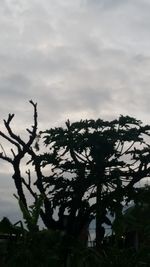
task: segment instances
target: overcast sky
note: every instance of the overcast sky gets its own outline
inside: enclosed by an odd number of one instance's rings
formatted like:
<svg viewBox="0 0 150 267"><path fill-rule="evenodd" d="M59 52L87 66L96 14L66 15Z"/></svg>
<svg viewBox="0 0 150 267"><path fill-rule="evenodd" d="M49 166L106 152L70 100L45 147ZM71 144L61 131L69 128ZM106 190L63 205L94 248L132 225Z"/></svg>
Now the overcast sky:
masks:
<svg viewBox="0 0 150 267"><path fill-rule="evenodd" d="M83 118L97 118L110 119L123 114L131 115L145 122L150 123L149 107L150 97L150 0L26 0L1 0L0 9L0 127L2 128L3 120L10 113L16 113L13 125L18 132L22 133L27 126L32 124L32 106L27 102L31 99L38 102L39 120L39 127L42 129L61 124L67 119L75 120ZM12 195L15 190L8 174L7 166L0 162L0 215L5 213L13 217L12 211L15 207L16 200L12 200Z"/></svg>

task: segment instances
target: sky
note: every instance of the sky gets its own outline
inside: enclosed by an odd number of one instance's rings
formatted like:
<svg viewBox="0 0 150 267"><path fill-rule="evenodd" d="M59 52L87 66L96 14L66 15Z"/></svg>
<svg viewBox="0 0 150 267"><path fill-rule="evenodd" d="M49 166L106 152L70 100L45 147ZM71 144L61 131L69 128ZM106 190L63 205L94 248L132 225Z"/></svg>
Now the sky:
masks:
<svg viewBox="0 0 150 267"><path fill-rule="evenodd" d="M58 125L62 125L68 118L72 121L88 118L112 119L117 117L121 114L133 116L145 123L150 123L149 109L150 95L149 87L150 81L150 0L42 0L1 0L0 11L0 129L3 130L3 119L7 119L8 113L15 113L15 117L12 125L14 130L23 136L26 128L32 124L32 107L29 103L30 99L38 103L38 109L39 131ZM0 216L8 216L15 221L18 217L18 209L13 194L15 190L11 177L12 171L6 163L0 161ZM0 139L2 145L4 140Z"/></svg>

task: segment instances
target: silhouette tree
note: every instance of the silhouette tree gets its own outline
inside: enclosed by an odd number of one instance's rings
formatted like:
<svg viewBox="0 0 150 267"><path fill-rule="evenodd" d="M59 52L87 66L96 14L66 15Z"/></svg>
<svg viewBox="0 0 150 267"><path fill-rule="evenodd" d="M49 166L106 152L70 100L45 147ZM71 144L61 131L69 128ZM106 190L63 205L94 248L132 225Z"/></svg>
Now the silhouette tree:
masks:
<svg viewBox="0 0 150 267"><path fill-rule="evenodd" d="M135 185L143 178L149 176L150 169L149 164L149 149L148 138L150 134L150 126L145 126L139 121L128 116L122 116L118 119L110 121L96 120L87 120L71 123L68 120L65 127L58 127L38 133L37 128L37 105L32 101L30 101L34 109L34 122L31 130L27 129L29 137L27 142L13 132L10 124L15 114L9 114L8 120L4 122L8 135L0 131L0 135L14 146L15 150L11 148L12 157L7 156L2 150L0 158L12 164L14 172L13 177L19 198L25 209L29 212L29 208L24 192L25 186L34 199L36 204L40 195L43 200L43 206L41 206L39 213L45 225L48 229L58 229L63 230L68 234L78 237L82 236L92 219L96 217L96 243L98 248L100 246L105 234L104 223L111 225L111 222L107 214L110 212L116 216L119 220L122 215L123 201L129 201L134 198ZM36 182L32 177L31 169L27 171L27 178L23 177L21 170L21 161L27 155L31 157L28 163L34 166L34 175L36 175ZM43 153L43 143L46 146Z"/></svg>
<svg viewBox="0 0 150 267"><path fill-rule="evenodd" d="M20 201L29 214L30 212L24 192L24 186L26 187L34 199L36 205L38 198L39 194L43 196L44 200L44 209L41 208L40 215L45 225L49 228L54 227L54 221L52 217L51 203L46 196L44 187L42 181L42 176L40 163L38 157L33 148L33 144L37 136L37 104L31 100L30 102L33 107L34 111L34 117L32 129L27 129L29 136L27 143L18 135L13 132L10 125L13 118L15 114L9 114L7 120L4 120L4 124L8 134L6 134L0 131L0 136L9 142L13 147L11 150L12 156L7 156L3 148L0 154L0 158L6 161L12 165L14 173L12 177L14 181ZM39 192L32 190L31 179L31 173L28 169L26 173L29 179L24 178L21 171L21 163L22 159L26 156L27 153L32 159L34 161L35 171L37 178L36 186Z"/></svg>
<svg viewBox="0 0 150 267"><path fill-rule="evenodd" d="M59 207L59 219L67 210L68 216L68 232L74 233L74 235L78 235L86 224L96 217L96 242L98 247L101 244L105 231L103 224L105 223L110 225L111 223L107 215L109 211L114 214L119 219L122 215L123 200L130 201L134 196L134 185L143 178L149 175L150 168L149 167L149 146L146 142L144 136L149 136L150 126L142 126L141 122L133 118L121 116L118 120L109 121L97 120L88 120L72 123L67 120L65 128L57 128L48 130L40 133L44 140L45 145L50 149L48 153L41 154L41 164L50 166L52 174L44 179L45 185L48 189L52 187L49 194L52 195L51 201L53 208Z"/></svg>

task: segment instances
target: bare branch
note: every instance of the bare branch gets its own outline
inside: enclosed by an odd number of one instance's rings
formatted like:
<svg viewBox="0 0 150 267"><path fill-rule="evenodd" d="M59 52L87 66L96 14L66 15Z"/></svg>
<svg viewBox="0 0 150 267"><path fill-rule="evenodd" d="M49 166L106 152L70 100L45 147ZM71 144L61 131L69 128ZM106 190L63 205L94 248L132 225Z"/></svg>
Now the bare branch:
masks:
<svg viewBox="0 0 150 267"><path fill-rule="evenodd" d="M33 105L34 111L34 123L32 127L33 128L32 131L28 129L27 130L30 134L29 140L27 144L25 145L30 146L31 146L31 145L35 139L37 135L37 116L38 118L37 109L37 103L34 103L31 99L29 102Z"/></svg>
<svg viewBox="0 0 150 267"><path fill-rule="evenodd" d="M7 156L6 153L2 145L0 143L0 147L1 147L4 154L4 156L8 157Z"/></svg>
<svg viewBox="0 0 150 267"><path fill-rule="evenodd" d="M12 164L13 164L13 160L12 159L8 157L3 155L3 153L0 153L0 159L2 159Z"/></svg>
<svg viewBox="0 0 150 267"><path fill-rule="evenodd" d="M27 172L26 170L26 174L28 175L28 185L31 186L31 174L29 169Z"/></svg>
<svg viewBox="0 0 150 267"><path fill-rule="evenodd" d="M11 114L9 113L7 121L4 120L4 124L10 124L10 123L14 116L14 114Z"/></svg>
<svg viewBox="0 0 150 267"><path fill-rule="evenodd" d="M0 136L1 136L8 141L17 147L20 152L21 150L21 148L18 143L17 143L9 137L2 132L0 130Z"/></svg>
<svg viewBox="0 0 150 267"><path fill-rule="evenodd" d="M4 122L5 126L9 134L12 139L8 138L5 134L5 138L4 136L4 134L2 133L4 138L8 139L7 140L14 144L18 147L18 149L20 148L19 144L23 146L25 145L24 141L18 136L15 134L13 132L10 126L10 123L13 117L14 117L14 113L13 116L9 114L7 122L5 119ZM17 142L17 143L15 142L16 140ZM15 140L12 140L13 139Z"/></svg>
<svg viewBox="0 0 150 267"><path fill-rule="evenodd" d="M131 144L121 155L122 156L126 154L128 153L126 152L129 152L131 148L132 148L135 143L135 142L134 140Z"/></svg>
<svg viewBox="0 0 150 267"><path fill-rule="evenodd" d="M35 199L37 199L37 195L32 189L30 185L26 182L24 178L22 178L22 182L31 194Z"/></svg>
<svg viewBox="0 0 150 267"><path fill-rule="evenodd" d="M15 153L13 149L11 149L12 155L13 153L14 159L16 157Z"/></svg>
<svg viewBox="0 0 150 267"><path fill-rule="evenodd" d="M32 134L32 131L27 128L26 131L30 134Z"/></svg>
<svg viewBox="0 0 150 267"><path fill-rule="evenodd" d="M32 126L33 130L32 131L28 129L27 130L30 134L29 140L26 144L20 137L21 136L16 135L12 130L10 126L10 122L11 122L14 116L14 114L9 114L7 121L5 119L4 122L5 126L11 138L7 137L6 135L1 132L0 131L0 135L9 141L16 146L17 146L19 151L21 150L20 148L20 144L24 149L24 150L29 152L30 149L29 148L32 144L36 137L37 125L37 103L34 103L31 99L29 102L33 105L34 109L34 125Z"/></svg>

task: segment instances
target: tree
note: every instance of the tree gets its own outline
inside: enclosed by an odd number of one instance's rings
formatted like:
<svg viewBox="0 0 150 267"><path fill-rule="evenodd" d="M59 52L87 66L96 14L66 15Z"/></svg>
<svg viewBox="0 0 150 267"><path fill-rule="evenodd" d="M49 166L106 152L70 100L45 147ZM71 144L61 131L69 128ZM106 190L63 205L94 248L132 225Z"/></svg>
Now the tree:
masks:
<svg viewBox="0 0 150 267"><path fill-rule="evenodd" d="M19 198L27 211L29 211L28 203L25 196L24 189L26 187L34 199L35 204L39 198L39 194L43 199L43 205L40 210L40 215L45 225L49 229L58 229L63 230L68 234L78 237L81 236L93 218L96 218L96 236L97 248L101 244L105 231L103 224L111 224L108 216L108 212L113 213L119 219L122 215L123 201L129 201L134 198L134 188L137 182L143 178L149 176L150 169L149 166L149 145L145 138L150 136L150 126L145 126L139 121L128 116L120 116L120 118L112 121L94 120L87 120L71 123L68 120L65 127L58 127L38 133L37 126L37 105L30 101L34 109L34 122L31 130L27 129L29 134L29 138L27 142L13 132L10 125L14 115L9 114L8 119L4 123L9 135L7 135L0 131L0 135L15 147L15 151L11 148L12 158L7 156L2 150L0 158L12 164L14 170L13 177ZM27 153L30 158L28 165L33 164L36 176L36 180L33 185L31 170L27 171L28 180L22 175L20 166L22 160ZM43 151L43 141L47 148ZM53 215L57 213L57 217Z"/></svg>
<svg viewBox="0 0 150 267"><path fill-rule="evenodd" d="M51 150L46 154L42 154L41 161L44 166L53 164L53 174L45 178L45 183L47 187L54 186L50 193L54 195L51 200L54 208L60 207L59 217L67 209L69 214L68 219L68 227L72 227L70 231L77 235L85 224L93 218L96 218L96 229L97 247L103 239L105 230L102 224L112 224L107 216L108 212L114 213L118 220L122 215L123 200L130 201L134 196L134 185L144 177L149 176L149 146L145 140L144 135L149 136L150 126L142 126L142 123L133 118L121 116L118 120L109 121L97 120L87 120L73 123L67 122L65 128L56 128L41 132L45 144ZM78 229L73 229L75 222Z"/></svg>
<svg viewBox="0 0 150 267"><path fill-rule="evenodd" d="M150 191L150 187L149 185L145 185L144 187L137 188L135 193L135 197L133 205L128 208L125 212L123 217L124 217L123 223L124 225L122 233L125 237L125 242L128 246L133 245L136 249L137 250L144 245L148 245L149 247L150 237Z"/></svg>

